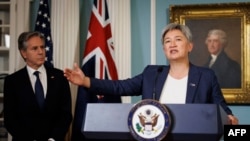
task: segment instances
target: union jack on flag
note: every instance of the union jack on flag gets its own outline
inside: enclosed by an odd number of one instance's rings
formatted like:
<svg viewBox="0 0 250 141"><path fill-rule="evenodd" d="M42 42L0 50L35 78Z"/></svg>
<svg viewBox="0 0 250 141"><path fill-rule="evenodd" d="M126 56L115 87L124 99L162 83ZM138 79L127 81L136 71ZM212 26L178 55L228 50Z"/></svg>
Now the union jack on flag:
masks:
<svg viewBox="0 0 250 141"><path fill-rule="evenodd" d="M35 31L39 31L40 32L44 35L45 39L46 56L46 60L45 64L46 64L53 67L53 44L51 35L50 18L50 14L49 9L48 0L40 0L39 7L38 11L37 16L35 27Z"/></svg>
<svg viewBox="0 0 250 141"><path fill-rule="evenodd" d="M94 0L93 8L91 14L88 33L87 38L85 49L83 56L82 69L85 74L90 77L96 77L94 78L104 79L117 80L118 78L117 71L114 59L114 48L112 39L111 28L106 0ZM82 134L81 129L85 111L86 109L87 103L121 103L121 97L116 95L117 96L108 95L96 97L98 96L91 94L86 88L78 86L78 92L76 101L74 121L73 119L72 134L71 139L75 141L81 141L85 139L84 135Z"/></svg>
<svg viewBox="0 0 250 141"><path fill-rule="evenodd" d="M91 72L95 72L95 74L91 74L91 76L97 78L102 79L106 79L117 80L118 78L116 66L114 60L114 49L110 22L106 0L94 0L94 3L91 15L91 19L90 20L88 33L87 40L83 57L83 66L88 64L89 62L93 63L94 66L86 68L87 69L92 69ZM88 70L84 70L86 74ZM90 60L94 59L94 61L93 62Z"/></svg>

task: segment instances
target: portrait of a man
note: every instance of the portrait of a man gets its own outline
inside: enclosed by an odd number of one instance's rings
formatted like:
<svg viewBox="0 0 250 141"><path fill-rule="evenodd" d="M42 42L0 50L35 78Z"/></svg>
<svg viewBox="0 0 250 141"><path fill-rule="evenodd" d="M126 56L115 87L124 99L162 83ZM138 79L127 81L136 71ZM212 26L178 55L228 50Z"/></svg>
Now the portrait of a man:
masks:
<svg viewBox="0 0 250 141"><path fill-rule="evenodd" d="M241 69L239 64L234 60L228 56L224 49L227 47L227 36L225 32L223 30L219 29L213 29L208 32L208 34L205 43L207 47L208 51L210 55L208 58L208 60L204 65L204 66L212 69L215 73L222 88L240 88L241 86Z"/></svg>
<svg viewBox="0 0 250 141"><path fill-rule="evenodd" d="M204 66L213 69L218 79L221 88L241 88L241 73L242 75L241 68L241 18L218 18L216 19L198 19L186 20L186 24L190 27L192 32L194 36L193 38L194 44L194 50L190 54L190 60L195 64L200 66Z"/></svg>

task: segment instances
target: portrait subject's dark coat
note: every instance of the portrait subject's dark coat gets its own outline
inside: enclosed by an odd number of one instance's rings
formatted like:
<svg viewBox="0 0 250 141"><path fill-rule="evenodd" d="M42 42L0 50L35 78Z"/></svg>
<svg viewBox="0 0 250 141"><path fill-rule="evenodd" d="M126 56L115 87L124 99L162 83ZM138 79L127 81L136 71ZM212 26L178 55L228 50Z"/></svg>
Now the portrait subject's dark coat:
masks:
<svg viewBox="0 0 250 141"><path fill-rule="evenodd" d="M230 58L229 57L223 50L218 56L215 62L214 63L211 67L211 68L215 73L218 79L219 85L220 83L221 88L241 88L241 68L239 64L235 61ZM210 66L209 65L210 60L205 64L206 67Z"/></svg>

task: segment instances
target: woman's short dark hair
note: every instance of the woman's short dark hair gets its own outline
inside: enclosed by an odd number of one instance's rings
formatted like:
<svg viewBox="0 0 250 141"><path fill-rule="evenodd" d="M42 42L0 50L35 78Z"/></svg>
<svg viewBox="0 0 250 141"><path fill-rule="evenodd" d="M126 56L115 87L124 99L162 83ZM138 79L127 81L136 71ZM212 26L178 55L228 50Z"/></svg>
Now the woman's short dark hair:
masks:
<svg viewBox="0 0 250 141"><path fill-rule="evenodd" d="M182 32L189 42L192 42L192 34L188 26L183 25L175 23L171 23L169 24L163 29L161 41L163 45L164 41L164 38L167 33L172 30L180 30Z"/></svg>

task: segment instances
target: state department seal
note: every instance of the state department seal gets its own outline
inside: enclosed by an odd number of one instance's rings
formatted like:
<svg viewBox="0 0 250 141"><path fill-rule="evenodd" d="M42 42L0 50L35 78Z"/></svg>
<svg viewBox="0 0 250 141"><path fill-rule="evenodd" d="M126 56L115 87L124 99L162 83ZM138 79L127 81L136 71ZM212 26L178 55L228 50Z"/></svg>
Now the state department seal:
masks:
<svg viewBox="0 0 250 141"><path fill-rule="evenodd" d="M138 141L159 141L165 138L169 131L171 126L171 118L168 110L166 106L159 103L158 101L150 99L146 99L139 102L133 106L129 113L128 118L128 127L133 137Z"/></svg>

